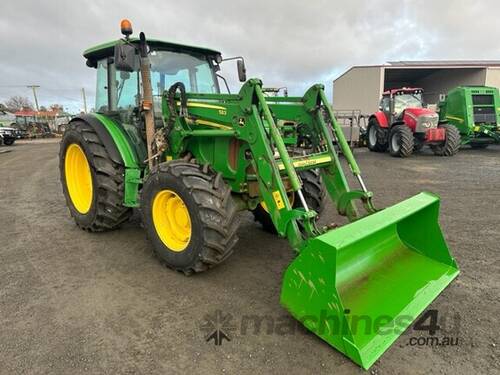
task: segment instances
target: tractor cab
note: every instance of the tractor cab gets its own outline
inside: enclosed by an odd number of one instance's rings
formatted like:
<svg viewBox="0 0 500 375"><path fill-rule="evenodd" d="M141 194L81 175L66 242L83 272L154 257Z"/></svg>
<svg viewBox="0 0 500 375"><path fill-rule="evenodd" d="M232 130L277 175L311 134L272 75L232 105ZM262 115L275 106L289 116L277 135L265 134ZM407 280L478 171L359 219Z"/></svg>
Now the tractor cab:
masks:
<svg viewBox="0 0 500 375"><path fill-rule="evenodd" d="M419 88L405 88L392 89L384 92L380 103L380 109L383 111L390 123L402 118L404 110L416 108L417 110L425 107L423 100L423 89Z"/></svg>
<svg viewBox="0 0 500 375"><path fill-rule="evenodd" d="M197 93L221 93L216 73L218 65L217 61L221 61L221 56L219 52L199 47L193 47L157 40L148 39L151 68L151 84L156 108L161 101L161 94L176 82L182 82L187 91ZM104 113L118 111L129 111L139 107L141 98L141 77L138 60L138 54L134 54L129 58L131 62L127 70L115 63L115 49L122 44L123 40L115 40L89 49L84 52L84 56L87 60L87 65L97 69L96 99L96 111ZM135 48L139 48L139 38L130 38L126 44Z"/></svg>
<svg viewBox="0 0 500 375"><path fill-rule="evenodd" d="M221 52L211 49L186 45L148 38L147 43L140 38L130 37L132 31L131 26L125 19L122 28L123 38L95 46L84 51L83 55L87 60L86 65L97 70L96 85L95 112L112 118L121 123L128 136L137 141L133 143L140 160L147 160L147 148L145 144L148 120L144 114L148 112L153 126L149 127L151 133L164 126L162 98L171 88L174 92L180 90L185 93L217 95L221 93L219 82L223 82L228 93L229 87L225 78L219 74L221 62L229 60L237 60L239 81L246 81L246 68L242 57L222 58ZM143 77L148 77L147 90Z"/></svg>
<svg viewBox="0 0 500 375"><path fill-rule="evenodd" d="M223 59L220 52L212 49L186 45L148 38L147 45L147 51L150 67L151 86L155 112L155 116L161 116L161 95L176 83L182 83L186 92L202 94L221 94L219 79L224 83L225 89L230 92L225 78L218 74L222 61L237 60L239 81L246 82L246 70L242 56ZM140 61L140 39L129 37L125 32L126 38L116 40L96 46L86 50L83 55L87 60L87 66L97 69L96 101L95 106L96 112L106 113L113 112L129 112L139 109L143 94L142 87Z"/></svg>

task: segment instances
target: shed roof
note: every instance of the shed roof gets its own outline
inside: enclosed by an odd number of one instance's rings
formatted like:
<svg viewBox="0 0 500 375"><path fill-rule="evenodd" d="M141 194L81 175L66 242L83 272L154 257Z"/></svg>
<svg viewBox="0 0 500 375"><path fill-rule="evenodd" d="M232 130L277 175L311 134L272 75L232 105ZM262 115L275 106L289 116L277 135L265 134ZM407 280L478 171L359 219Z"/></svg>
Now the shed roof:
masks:
<svg viewBox="0 0 500 375"><path fill-rule="evenodd" d="M473 69L493 67L500 67L500 60L437 60L415 61L406 61L402 60L400 61L389 61L385 64L371 65L356 65L351 67L335 79L334 82L336 81L354 69L365 68L371 68L398 69L455 69L459 68L464 69Z"/></svg>

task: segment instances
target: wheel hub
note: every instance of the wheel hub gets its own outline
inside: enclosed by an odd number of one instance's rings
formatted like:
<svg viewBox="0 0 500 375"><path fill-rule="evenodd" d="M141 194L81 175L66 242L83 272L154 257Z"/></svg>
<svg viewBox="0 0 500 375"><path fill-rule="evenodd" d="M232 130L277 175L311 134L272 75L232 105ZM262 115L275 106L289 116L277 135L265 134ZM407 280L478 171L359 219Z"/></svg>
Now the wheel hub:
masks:
<svg viewBox="0 0 500 375"><path fill-rule="evenodd" d="M400 147L400 136L397 134L393 134L393 135L391 138L391 146L394 151L399 151Z"/></svg>
<svg viewBox="0 0 500 375"><path fill-rule="evenodd" d="M65 156L65 174L66 186L73 205L80 214L84 214L88 213L91 207L93 198L93 190L92 177L89 164L85 154L81 147L78 144L74 143L67 148Z"/></svg>
<svg viewBox="0 0 500 375"><path fill-rule="evenodd" d="M370 145L373 146L376 144L377 140L377 132L375 126L371 126L369 132L368 136L369 138Z"/></svg>
<svg viewBox="0 0 500 375"><path fill-rule="evenodd" d="M180 196L171 190L166 189L157 193L153 201L152 208L152 217L156 232L163 243L171 250L176 252L180 252L186 249L191 239L192 230L190 217L188 209Z"/></svg>

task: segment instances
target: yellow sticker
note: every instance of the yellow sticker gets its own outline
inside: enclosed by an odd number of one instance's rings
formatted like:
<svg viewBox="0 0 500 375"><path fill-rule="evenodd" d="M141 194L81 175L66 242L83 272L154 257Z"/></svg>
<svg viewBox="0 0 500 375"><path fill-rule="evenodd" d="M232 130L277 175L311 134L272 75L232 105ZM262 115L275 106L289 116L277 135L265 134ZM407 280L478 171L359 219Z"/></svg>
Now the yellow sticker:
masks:
<svg viewBox="0 0 500 375"><path fill-rule="evenodd" d="M272 193L274 199L277 207L280 210L285 207L283 200L279 191L277 190Z"/></svg>
<svg viewBox="0 0 500 375"><path fill-rule="evenodd" d="M329 156L322 156L324 157L320 157L311 159L298 160L293 162L293 167L298 168L315 165L318 164L329 162L331 161L331 157ZM277 167L281 170L284 170L285 168L283 163L279 162Z"/></svg>
<svg viewBox="0 0 500 375"><path fill-rule="evenodd" d="M475 132L479 132L481 128L479 127L481 126L475 126L474 129Z"/></svg>

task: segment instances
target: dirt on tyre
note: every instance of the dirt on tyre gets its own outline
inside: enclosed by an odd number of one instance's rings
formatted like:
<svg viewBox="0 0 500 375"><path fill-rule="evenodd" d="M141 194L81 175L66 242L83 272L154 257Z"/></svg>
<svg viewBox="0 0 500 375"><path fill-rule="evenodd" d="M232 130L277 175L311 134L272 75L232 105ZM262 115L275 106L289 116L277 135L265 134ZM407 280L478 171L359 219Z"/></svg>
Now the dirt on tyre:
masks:
<svg viewBox="0 0 500 375"><path fill-rule="evenodd" d="M145 229L152 243L155 255L167 266L188 275L204 271L221 263L231 255L238 240L237 233L239 222L237 207L231 195L231 191L220 175L207 165L202 166L192 161L182 160L175 160L160 164L152 171L145 181L141 196L142 217Z"/></svg>
<svg viewBox="0 0 500 375"><path fill-rule="evenodd" d="M387 135L387 130L381 128L377 120L372 118L369 122L367 129L367 145L370 151L379 152L385 152L388 147L387 138L386 133Z"/></svg>
<svg viewBox="0 0 500 375"><path fill-rule="evenodd" d="M326 192L323 184L321 178L319 171L315 169L305 170L298 173L303 183L302 192L309 208L317 212L319 217L324 209ZM254 220L260 223L265 231L276 234L277 232L270 215L264 205L260 204L252 211L254 216ZM293 208L301 207L300 199L296 199L295 195L290 194L288 198Z"/></svg>
<svg viewBox="0 0 500 375"><path fill-rule="evenodd" d="M391 156L398 157L409 157L413 153L414 147L414 137L412 132L410 128L403 124L393 126L390 132L389 137L389 151Z"/></svg>
<svg viewBox="0 0 500 375"><path fill-rule="evenodd" d="M440 156L452 156L456 154L459 150L461 143L461 139L460 134L457 128L450 124L442 124L438 127L445 129L445 141L438 145L432 145L430 146L435 155Z"/></svg>
<svg viewBox="0 0 500 375"><path fill-rule="evenodd" d="M123 206L124 190L124 166L111 160L105 146L91 126L83 121L72 121L68 126L61 140L59 158L60 177L66 202L72 216L79 227L85 230L96 232L115 229L130 218L133 212L130 208Z"/></svg>

